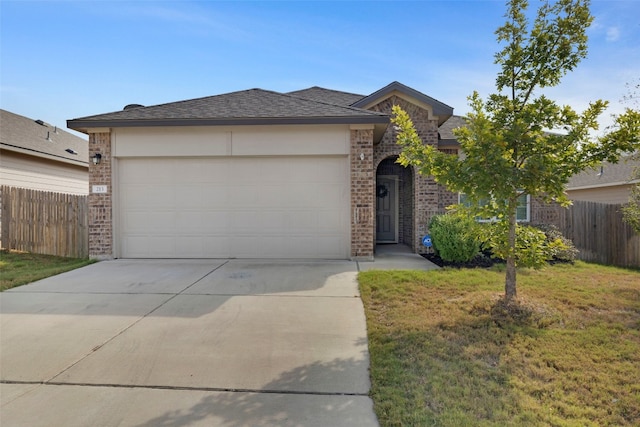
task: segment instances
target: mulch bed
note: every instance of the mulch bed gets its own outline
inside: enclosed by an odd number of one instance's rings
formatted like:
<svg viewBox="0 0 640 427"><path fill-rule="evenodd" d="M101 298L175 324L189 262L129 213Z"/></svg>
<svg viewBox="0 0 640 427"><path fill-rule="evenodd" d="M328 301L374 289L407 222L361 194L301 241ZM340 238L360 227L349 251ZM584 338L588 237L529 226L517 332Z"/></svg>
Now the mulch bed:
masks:
<svg viewBox="0 0 640 427"><path fill-rule="evenodd" d="M497 264L505 264L505 260L497 258L493 258L488 254L484 253L479 255L471 261L465 262L453 262L444 260L435 254L431 253L432 254L421 254L422 257L441 267L466 268L489 268ZM567 263L572 264L574 261L553 259L547 262L551 265Z"/></svg>
<svg viewBox="0 0 640 427"><path fill-rule="evenodd" d="M506 262L504 260L493 258L485 254L478 255L477 257L470 261L466 262L456 262L446 261L434 254L421 254L424 258L441 267L468 268L489 268L496 264L503 264Z"/></svg>

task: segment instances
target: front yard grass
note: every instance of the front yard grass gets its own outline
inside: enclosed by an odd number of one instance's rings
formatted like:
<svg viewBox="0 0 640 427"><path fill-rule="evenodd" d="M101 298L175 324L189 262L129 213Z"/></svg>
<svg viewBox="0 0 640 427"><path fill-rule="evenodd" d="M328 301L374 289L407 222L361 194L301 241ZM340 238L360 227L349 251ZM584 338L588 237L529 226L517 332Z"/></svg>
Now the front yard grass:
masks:
<svg viewBox="0 0 640 427"><path fill-rule="evenodd" d="M472 269L426 271L371 271L358 274L366 313L371 361L372 397L381 426L640 426L640 272L579 262L574 265L559 264L539 271L521 270L518 277L519 306L507 308L502 303L504 273L494 270Z"/></svg>
<svg viewBox="0 0 640 427"><path fill-rule="evenodd" d="M2 291L74 269L93 263L94 261L87 259L70 258L21 252L1 250L0 253L0 291Z"/></svg>

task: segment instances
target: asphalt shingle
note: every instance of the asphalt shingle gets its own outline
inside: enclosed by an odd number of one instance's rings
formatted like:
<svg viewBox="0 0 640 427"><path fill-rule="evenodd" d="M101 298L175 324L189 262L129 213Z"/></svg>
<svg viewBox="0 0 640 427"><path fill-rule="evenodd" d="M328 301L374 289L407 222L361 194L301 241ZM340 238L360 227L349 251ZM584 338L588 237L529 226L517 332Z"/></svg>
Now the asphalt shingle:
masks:
<svg viewBox="0 0 640 427"><path fill-rule="evenodd" d="M634 178L634 170L640 167L640 161L630 156L627 156L620 159L620 161L616 164L605 162L601 165L596 167L587 169L571 178L567 186L568 190L590 187L594 187L637 182Z"/></svg>
<svg viewBox="0 0 640 427"><path fill-rule="evenodd" d="M288 94L302 98L338 105L349 106L362 99L366 96L362 95L345 92L322 88L317 86L315 86L310 88L296 91L288 92Z"/></svg>
<svg viewBox="0 0 640 427"><path fill-rule="evenodd" d="M88 144L86 140L40 120L36 120L4 110L0 110L0 146L7 150L27 153L56 160L63 160L81 164L88 165Z"/></svg>
<svg viewBox="0 0 640 427"><path fill-rule="evenodd" d="M259 89L252 89L224 94L152 106L132 108L120 111L74 119L68 122L71 129L91 122L95 127L101 123L115 123L122 125L133 122L163 122L178 121L182 124L205 122L209 124L217 122L221 124L250 122L255 123L261 120L276 119L284 120L309 119L316 119L328 121L332 119L353 119L355 123L360 119L382 123L389 118L383 114L352 107L316 101L292 95Z"/></svg>

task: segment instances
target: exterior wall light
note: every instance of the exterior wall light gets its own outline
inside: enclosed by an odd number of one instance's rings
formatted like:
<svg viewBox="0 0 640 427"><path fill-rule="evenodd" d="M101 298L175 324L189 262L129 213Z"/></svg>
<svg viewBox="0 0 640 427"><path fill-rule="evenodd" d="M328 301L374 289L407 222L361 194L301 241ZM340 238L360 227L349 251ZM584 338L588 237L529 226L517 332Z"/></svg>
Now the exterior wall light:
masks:
<svg viewBox="0 0 640 427"><path fill-rule="evenodd" d="M102 157L103 156L99 153L96 153L91 159L94 165L96 165L100 164Z"/></svg>

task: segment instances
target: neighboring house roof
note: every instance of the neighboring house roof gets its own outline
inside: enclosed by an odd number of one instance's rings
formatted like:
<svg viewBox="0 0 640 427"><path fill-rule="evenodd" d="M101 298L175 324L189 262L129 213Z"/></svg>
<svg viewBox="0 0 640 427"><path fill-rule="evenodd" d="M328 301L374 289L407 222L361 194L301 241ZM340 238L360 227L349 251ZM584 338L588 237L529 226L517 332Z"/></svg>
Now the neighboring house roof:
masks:
<svg viewBox="0 0 640 427"><path fill-rule="evenodd" d="M88 141L40 120L34 120L8 111L0 109L0 149L11 151L62 162L84 166L88 166Z"/></svg>
<svg viewBox="0 0 640 427"><path fill-rule="evenodd" d="M623 158L616 164L605 162L601 165L594 168L588 169L572 177L567 186L567 191L603 187L607 187L619 185L626 185L640 182L640 179L633 179L634 170L640 167L640 161L629 156Z"/></svg>
<svg viewBox="0 0 640 427"><path fill-rule="evenodd" d="M435 99L407 86L395 81L370 95L363 98L351 105L351 106L362 108L367 108L372 105L377 103L386 98L394 94L395 91L413 98L427 105L431 106L434 115L438 116L440 120L439 125L442 125L453 113L453 108Z"/></svg>
<svg viewBox="0 0 640 427"><path fill-rule="evenodd" d="M365 95L356 94L323 88L316 86L310 88L291 92L288 92L288 94L308 99L322 102L326 102L338 105L350 106L365 97Z"/></svg>
<svg viewBox="0 0 640 427"><path fill-rule="evenodd" d="M453 133L453 129L466 126L466 120L461 116L456 115L452 115L447 121L440 126L438 131L439 135L440 142L444 145L459 145L457 139Z"/></svg>
<svg viewBox="0 0 640 427"><path fill-rule="evenodd" d="M259 89L251 89L231 93L146 107L140 106L116 112L74 119L67 122L70 128L78 130L103 127L173 126L247 125L276 124L378 124L386 126L389 122L389 118L386 114L340 105L303 98L297 96Z"/></svg>

